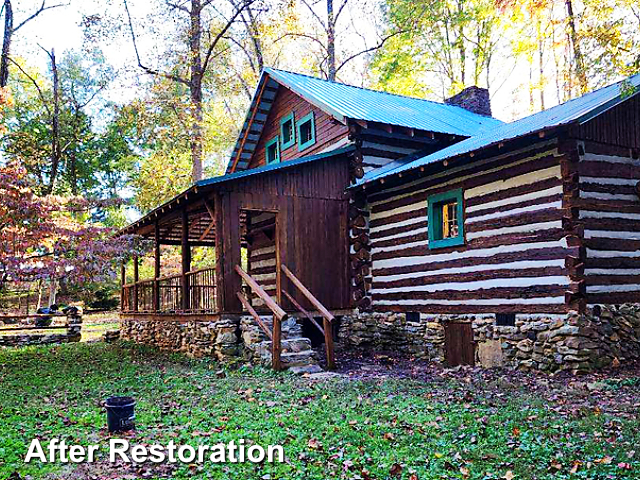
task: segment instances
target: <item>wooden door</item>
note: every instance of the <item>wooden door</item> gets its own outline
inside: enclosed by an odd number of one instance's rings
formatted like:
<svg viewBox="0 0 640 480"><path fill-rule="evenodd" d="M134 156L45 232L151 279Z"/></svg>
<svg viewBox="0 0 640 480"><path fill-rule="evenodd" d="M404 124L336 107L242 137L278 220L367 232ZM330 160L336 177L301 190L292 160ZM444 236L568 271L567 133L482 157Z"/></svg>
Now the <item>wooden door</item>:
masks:
<svg viewBox="0 0 640 480"><path fill-rule="evenodd" d="M453 367L459 365L475 365L475 354L473 332L471 323L453 322L447 322L445 325L445 360L448 366Z"/></svg>

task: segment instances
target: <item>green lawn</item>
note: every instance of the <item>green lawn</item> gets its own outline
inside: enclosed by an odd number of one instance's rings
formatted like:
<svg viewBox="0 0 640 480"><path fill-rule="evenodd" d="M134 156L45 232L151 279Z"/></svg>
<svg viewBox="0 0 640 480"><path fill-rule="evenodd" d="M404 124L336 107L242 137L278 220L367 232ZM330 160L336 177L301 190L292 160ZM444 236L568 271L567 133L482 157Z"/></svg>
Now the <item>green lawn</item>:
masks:
<svg viewBox="0 0 640 480"><path fill-rule="evenodd" d="M11 478L145 478L314 479L340 478L351 479L496 479L507 478L536 479L580 478L591 479L637 479L640 474L640 432L637 416L637 378L603 383L603 402L617 398L632 399L627 402L614 402L618 410L594 407L592 394L583 394L581 403L573 403L571 389L536 393L530 386L513 384L503 378L489 384L463 375L427 380L376 378L355 380L345 377L316 381L246 367L220 375L218 364L165 355L128 345L79 344L0 351L0 479ZM129 440L136 443L211 444L241 439L263 444L283 444L287 458L284 464L179 465L175 467L115 466L105 461L72 467L22 463L28 443L36 436L47 441L54 436L78 444L105 443L107 436L101 401L113 393L135 396L138 430Z"/></svg>

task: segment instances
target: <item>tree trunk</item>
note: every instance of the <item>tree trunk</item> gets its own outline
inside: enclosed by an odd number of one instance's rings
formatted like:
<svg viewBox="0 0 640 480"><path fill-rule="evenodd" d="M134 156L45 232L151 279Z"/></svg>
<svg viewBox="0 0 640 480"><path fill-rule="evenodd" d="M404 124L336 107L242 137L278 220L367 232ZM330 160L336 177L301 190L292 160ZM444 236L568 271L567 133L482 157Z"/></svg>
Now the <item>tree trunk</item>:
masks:
<svg viewBox="0 0 640 480"><path fill-rule="evenodd" d="M256 57L258 72L257 70L256 74L260 74L264 68L264 59L261 40L259 34L258 27L256 24L256 20L250 7L247 7L246 10L248 18L248 25L247 25L251 38L253 44Z"/></svg>
<svg viewBox="0 0 640 480"><path fill-rule="evenodd" d="M6 87L8 83L9 69L9 58L11 40L13 32L13 14L11 0L5 0L4 2L5 16L2 55L0 61L0 87Z"/></svg>
<svg viewBox="0 0 640 480"><path fill-rule="evenodd" d="M49 307L55 304L56 304L57 296L57 281L55 278L51 278L50 282L49 299Z"/></svg>
<svg viewBox="0 0 640 480"><path fill-rule="evenodd" d="M202 6L200 0L191 0L191 9L190 16L191 22L189 35L190 53L190 77L189 82L192 113L191 150L192 162L192 180L194 184L203 178L203 142L202 121L203 123L202 86L203 75L202 66L202 55L201 48L202 26L201 22Z"/></svg>
<svg viewBox="0 0 640 480"><path fill-rule="evenodd" d="M61 152L60 154L59 135L59 80L54 50L52 49L49 54L51 63L53 78L53 106L52 121L51 154L51 172L49 185L46 190L46 194L51 194L54 189L59 167Z"/></svg>
<svg viewBox="0 0 640 480"><path fill-rule="evenodd" d="M576 22L574 13L572 0L565 0L565 4L567 9L567 19L570 39L572 44L575 67L576 74L580 88L582 94L586 93L587 89L587 82L583 56L581 50L577 33Z"/></svg>
<svg viewBox="0 0 640 480"><path fill-rule="evenodd" d="M332 81L336 81L336 70L335 37L335 22L333 4L333 0L327 0L327 46L328 80Z"/></svg>

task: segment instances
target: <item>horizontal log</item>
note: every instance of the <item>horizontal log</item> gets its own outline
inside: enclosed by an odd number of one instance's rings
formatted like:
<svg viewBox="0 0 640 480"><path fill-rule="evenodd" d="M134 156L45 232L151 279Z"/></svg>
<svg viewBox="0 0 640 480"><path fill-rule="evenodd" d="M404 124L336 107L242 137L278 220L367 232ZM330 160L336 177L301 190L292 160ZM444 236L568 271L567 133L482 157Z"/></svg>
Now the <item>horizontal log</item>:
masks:
<svg viewBox="0 0 640 480"><path fill-rule="evenodd" d="M554 297L563 295L567 290L567 286L545 285L540 286L522 287L504 287L473 290L441 290L433 292L413 292L385 293L375 292L373 296L375 301L386 300L463 300L513 299L520 299L524 300L533 298Z"/></svg>
<svg viewBox="0 0 640 480"><path fill-rule="evenodd" d="M545 248L536 248L532 246L531 250L502 253L490 256L459 258L442 261L430 262L426 261L422 263L414 265L402 265L391 267L373 269L374 276L385 275L395 275L407 273L414 273L424 271L433 271L445 268L453 268L474 265L492 265L517 261L564 259L569 255L577 256L578 249L574 248L555 247Z"/></svg>
<svg viewBox="0 0 640 480"><path fill-rule="evenodd" d="M439 305L429 304L427 300L424 304L400 305L376 305L375 300L372 309L376 312L394 312L405 313L409 311L414 311L429 314L476 314L485 313L489 314L502 313L516 313L520 314L535 313L543 313L547 314L558 313L565 313L569 310L565 304L532 304L526 305L522 304L514 305Z"/></svg>
<svg viewBox="0 0 640 480"><path fill-rule="evenodd" d="M378 289L382 289L428 285L447 284L465 282L517 278L531 278L553 276L562 276L568 274L568 270L562 267L546 267L542 268L522 268L510 270L506 270L502 269L463 273L458 273L439 275L429 275L389 281L377 281L374 277L373 288ZM470 291L469 295L474 295Z"/></svg>

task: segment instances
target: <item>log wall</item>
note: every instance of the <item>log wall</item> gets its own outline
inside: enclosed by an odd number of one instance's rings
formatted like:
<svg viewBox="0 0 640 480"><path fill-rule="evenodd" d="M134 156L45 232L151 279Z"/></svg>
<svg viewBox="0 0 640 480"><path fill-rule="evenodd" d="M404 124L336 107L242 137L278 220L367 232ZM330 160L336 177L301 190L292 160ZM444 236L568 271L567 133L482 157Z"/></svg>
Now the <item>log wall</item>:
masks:
<svg viewBox="0 0 640 480"><path fill-rule="evenodd" d="M567 243L563 219L563 174L561 166L562 156L554 140L537 143L524 149L449 169L435 175L370 195L369 199L373 284L371 289L373 309L377 311L416 311L426 313L566 313L565 294L572 282L566 262L567 257L578 254ZM464 228L466 240L464 246L429 250L428 234L427 199L428 195L463 188L465 208Z"/></svg>
<svg viewBox="0 0 640 480"><path fill-rule="evenodd" d="M266 212L262 212L248 216L248 265L248 272L263 288L274 300L277 300L277 275L276 271L277 267L276 248L276 221L275 214ZM263 301L259 298L254 298L252 303L255 307L259 307L263 305Z"/></svg>
<svg viewBox="0 0 640 480"><path fill-rule="evenodd" d="M586 247L585 273L587 300L587 304L618 304L634 302L640 302L640 198L638 192L638 185L640 181L640 161L637 150L587 141L581 143L579 169L579 200L575 202L579 209L580 221L584 228L584 243Z"/></svg>

